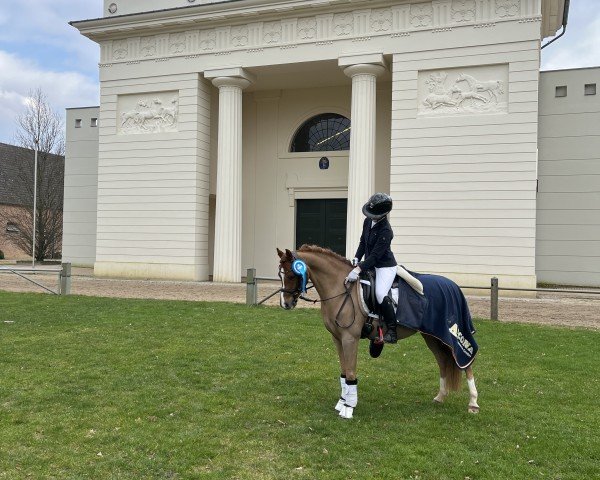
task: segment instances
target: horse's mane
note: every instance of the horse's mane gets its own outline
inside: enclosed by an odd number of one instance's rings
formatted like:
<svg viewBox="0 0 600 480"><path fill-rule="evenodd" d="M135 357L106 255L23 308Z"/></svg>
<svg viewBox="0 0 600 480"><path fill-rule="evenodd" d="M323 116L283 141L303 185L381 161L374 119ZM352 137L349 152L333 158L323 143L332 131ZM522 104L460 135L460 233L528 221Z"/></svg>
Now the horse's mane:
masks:
<svg viewBox="0 0 600 480"><path fill-rule="evenodd" d="M304 244L297 250L300 252L316 253L325 255L332 258L342 262L348 266L352 266L351 262L346 258L338 254L327 248L323 248L316 245L312 245Z"/></svg>

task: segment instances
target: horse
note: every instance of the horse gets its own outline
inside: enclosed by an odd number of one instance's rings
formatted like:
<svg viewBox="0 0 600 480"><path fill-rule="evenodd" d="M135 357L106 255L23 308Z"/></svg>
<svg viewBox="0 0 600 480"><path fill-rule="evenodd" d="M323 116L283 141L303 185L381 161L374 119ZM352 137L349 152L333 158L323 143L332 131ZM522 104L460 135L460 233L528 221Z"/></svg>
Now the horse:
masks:
<svg viewBox="0 0 600 480"><path fill-rule="evenodd" d="M177 117L177 99L175 98L171 100L172 107L163 107L161 99L156 98L153 102L157 107L156 114L155 118L159 118L165 123L170 125L174 124Z"/></svg>
<svg viewBox="0 0 600 480"><path fill-rule="evenodd" d="M331 250L312 245L303 245L294 253L287 249L284 252L276 248L280 259L279 270L282 286L280 293L280 306L287 310L293 309L306 290L306 282L311 281L320 298L321 314L325 327L330 333L339 357L341 394L335 408L342 418L350 419L358 402L357 379L357 359L359 342L368 317L362 305L359 283L345 285L345 278L353 268L350 261ZM436 338L425 334L421 334L427 346L433 354L439 367L439 391L432 401L442 404L450 391L459 391L461 379L461 370L456 364L449 348ZM465 370L470 396L468 406L468 413L479 413L478 396L472 367L470 364ZM413 336L417 331L401 326L397 326L398 340ZM378 321L374 319L375 328L367 337L373 342L382 335Z"/></svg>
<svg viewBox="0 0 600 480"><path fill-rule="evenodd" d="M456 107L459 102L453 98L451 93L438 94L436 93L431 93L422 101L423 105L432 109L433 110L443 106L452 107Z"/></svg>
<svg viewBox="0 0 600 480"><path fill-rule="evenodd" d="M149 107L145 101L142 100L137 103L136 109L122 113L121 118L121 127L131 126L131 123L136 126L138 126L143 129L147 130L145 125L146 120L150 120L156 117L156 112Z"/></svg>
<svg viewBox="0 0 600 480"><path fill-rule="evenodd" d="M499 101L498 95L504 93L503 82L499 80L483 81L479 81L473 77L467 74L462 73L458 77L455 83L466 82L469 86L471 92L479 92L483 93L488 92L490 95L489 100L494 99L496 103Z"/></svg>

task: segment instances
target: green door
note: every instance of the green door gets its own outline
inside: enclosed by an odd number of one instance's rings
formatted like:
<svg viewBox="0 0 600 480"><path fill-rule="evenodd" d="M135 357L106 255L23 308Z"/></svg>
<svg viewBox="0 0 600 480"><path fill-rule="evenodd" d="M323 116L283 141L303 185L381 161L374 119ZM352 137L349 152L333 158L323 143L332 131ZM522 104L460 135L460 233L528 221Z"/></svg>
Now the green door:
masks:
<svg viewBox="0 0 600 480"><path fill-rule="evenodd" d="M319 199L317 200L297 200L296 209L296 249L305 244L312 244L324 247L329 248L335 252L345 256L347 199Z"/></svg>

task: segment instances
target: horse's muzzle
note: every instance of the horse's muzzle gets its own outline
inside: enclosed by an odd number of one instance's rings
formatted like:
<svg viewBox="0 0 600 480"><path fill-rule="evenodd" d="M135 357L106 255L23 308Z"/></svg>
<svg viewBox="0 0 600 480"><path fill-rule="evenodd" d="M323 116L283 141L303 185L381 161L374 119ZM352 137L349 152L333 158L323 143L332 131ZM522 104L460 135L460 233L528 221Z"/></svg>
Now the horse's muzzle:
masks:
<svg viewBox="0 0 600 480"><path fill-rule="evenodd" d="M294 308L297 304L298 300L298 297L292 296L293 297L289 300L288 301L285 297L284 292L282 292L280 298L280 306L286 310L290 310Z"/></svg>
<svg viewBox="0 0 600 480"><path fill-rule="evenodd" d="M290 310L296 307L297 303L297 299L294 299L290 302L286 301L283 302L283 308L287 310Z"/></svg>

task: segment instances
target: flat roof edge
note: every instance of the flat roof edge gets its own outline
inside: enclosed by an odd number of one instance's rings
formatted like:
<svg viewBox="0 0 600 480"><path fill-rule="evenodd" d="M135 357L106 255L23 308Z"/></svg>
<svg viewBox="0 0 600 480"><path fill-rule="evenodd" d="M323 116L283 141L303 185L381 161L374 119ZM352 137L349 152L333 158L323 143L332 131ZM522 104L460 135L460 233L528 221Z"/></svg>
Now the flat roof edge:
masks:
<svg viewBox="0 0 600 480"><path fill-rule="evenodd" d="M576 67L560 69L544 70L540 70L540 73L561 72L564 71L587 70L596 69L600 69L600 65L596 66L584 67Z"/></svg>
<svg viewBox="0 0 600 480"><path fill-rule="evenodd" d="M85 109L100 108L100 106L98 105L96 106L92 106L74 107L66 107L65 110L76 110Z"/></svg>

